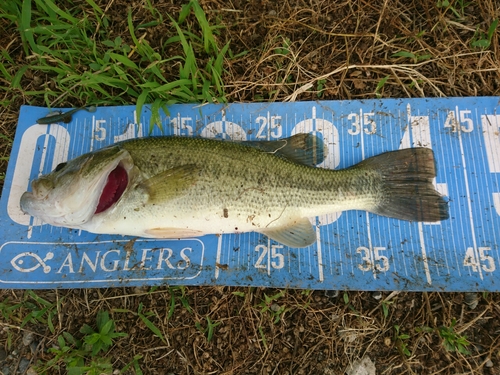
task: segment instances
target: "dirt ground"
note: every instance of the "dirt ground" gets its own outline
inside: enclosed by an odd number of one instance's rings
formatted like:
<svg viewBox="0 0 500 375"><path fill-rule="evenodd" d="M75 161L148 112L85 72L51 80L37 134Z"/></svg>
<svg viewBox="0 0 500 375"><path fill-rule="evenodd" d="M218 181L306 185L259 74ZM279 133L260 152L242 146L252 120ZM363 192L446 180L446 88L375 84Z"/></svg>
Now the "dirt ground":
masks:
<svg viewBox="0 0 500 375"><path fill-rule="evenodd" d="M178 288L163 286L151 289L132 288L65 290L44 290L36 293L50 304L50 308L25 291L0 290L0 369L4 374L41 373L40 366L55 357L48 349L53 348L63 331L78 337L84 322L94 327L98 310L109 311L118 332L127 333L127 337L116 339L107 354L114 374L135 360L143 374L344 374L353 362L368 356L375 365L377 374L500 374L500 296L496 293L469 294L459 293L388 293L279 290L261 288L193 287ZM225 89L229 101L271 101L459 96L500 96L500 31L494 31L488 48L476 48L473 43L485 36L492 22L500 17L500 2L493 0L472 2L427 0L417 1L381 0L369 1L297 0L291 1L199 0L210 23L221 25L217 37L222 45L229 42L234 55L247 51L243 56L226 60ZM127 9L132 7L134 23L146 23L151 17L147 1L96 1L107 13L115 34L131 43L127 27ZM9 104L0 109L2 134L12 136L21 104L45 105L42 97L31 97L3 90ZM148 29L143 36L153 48L159 48L171 32L171 25L164 23ZM17 35L2 28L1 42L20 63L28 57L12 43ZM150 3L161 13L177 15L182 7L178 2L162 0ZM28 77L23 82L27 90L40 90L50 77L35 80ZM446 349L445 338L456 342L463 338L469 342L464 351ZM46 369L46 374L66 374L65 366L61 362ZM141 308L163 337L156 336L140 314ZM3 157L10 153L10 144L4 140L0 149ZM139 374L138 368L131 365L122 373ZM1 172L5 173L6 161L1 158ZM174 68L164 74L175 78ZM74 1L83 7L87 3Z"/></svg>

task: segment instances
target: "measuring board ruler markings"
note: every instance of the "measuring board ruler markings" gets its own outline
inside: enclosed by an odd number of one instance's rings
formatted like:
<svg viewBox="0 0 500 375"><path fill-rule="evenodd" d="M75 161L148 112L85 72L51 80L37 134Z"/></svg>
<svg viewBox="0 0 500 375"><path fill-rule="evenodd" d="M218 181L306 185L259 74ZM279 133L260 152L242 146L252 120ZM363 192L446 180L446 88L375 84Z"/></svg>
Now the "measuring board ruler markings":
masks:
<svg viewBox="0 0 500 375"><path fill-rule="evenodd" d="M135 106L103 107L92 113L80 110L69 124L37 125L36 119L47 115L47 108L22 106L1 200L0 285L5 288L60 288L150 285L229 285L352 290L500 291L500 118L498 97L477 98L387 99L382 100L210 105L174 105L161 117L160 126L150 123L150 107L145 106L140 116L135 113ZM194 136L230 140L272 140L287 137L298 133L315 133L328 146L328 155L318 167L336 169L349 167L369 157L388 151L412 147L429 147L434 150L437 166L436 189L449 200L450 220L434 223L411 223L383 217L361 211L341 212L310 219L316 228L317 242L305 249L290 248L256 233L204 237L178 240L156 240L95 234L47 225L20 212L19 199L31 180L54 169L61 162L123 140L152 135Z"/></svg>

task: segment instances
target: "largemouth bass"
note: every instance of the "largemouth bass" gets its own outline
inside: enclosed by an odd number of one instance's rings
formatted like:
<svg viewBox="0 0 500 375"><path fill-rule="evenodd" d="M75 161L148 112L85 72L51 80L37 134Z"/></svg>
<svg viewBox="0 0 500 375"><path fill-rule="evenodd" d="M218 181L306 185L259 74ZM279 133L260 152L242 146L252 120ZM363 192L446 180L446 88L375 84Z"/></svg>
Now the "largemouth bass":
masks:
<svg viewBox="0 0 500 375"><path fill-rule="evenodd" d="M316 234L309 217L347 210L364 210L377 214L404 220L433 222L448 219L448 207L444 199L434 188L432 181L436 174L433 153L429 148L417 148L388 152L365 160L349 168L341 170L331 170L314 167L323 161L325 155L322 141L314 135L299 134L286 139L263 142L232 142L209 139L177 137L156 137L128 140L81 156L57 166L54 171L33 181L32 191L23 193L20 204L23 211L51 225L82 229L94 233L116 234L154 238L180 238L229 233L258 232L290 247L307 247L316 241Z"/></svg>

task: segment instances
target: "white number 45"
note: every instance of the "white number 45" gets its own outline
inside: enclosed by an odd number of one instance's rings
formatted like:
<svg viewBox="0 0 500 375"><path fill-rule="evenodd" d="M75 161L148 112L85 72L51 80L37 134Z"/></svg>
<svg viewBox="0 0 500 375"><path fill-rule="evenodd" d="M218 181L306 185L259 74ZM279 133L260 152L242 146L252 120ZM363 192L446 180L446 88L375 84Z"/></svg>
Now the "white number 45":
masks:
<svg viewBox="0 0 500 375"><path fill-rule="evenodd" d="M487 272L495 272L496 268L493 256L487 255L487 251L491 251L491 247L479 247L478 249L479 257L479 261L477 258L473 247L468 247L465 256L463 264L468 267L472 267L472 272L478 272L480 267Z"/></svg>

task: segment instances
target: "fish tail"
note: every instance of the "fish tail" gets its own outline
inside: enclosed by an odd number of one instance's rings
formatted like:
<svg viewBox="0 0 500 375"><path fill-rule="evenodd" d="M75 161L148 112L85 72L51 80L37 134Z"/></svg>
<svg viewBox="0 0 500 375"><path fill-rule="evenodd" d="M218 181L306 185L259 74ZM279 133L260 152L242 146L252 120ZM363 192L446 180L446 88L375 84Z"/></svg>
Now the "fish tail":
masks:
<svg viewBox="0 0 500 375"><path fill-rule="evenodd" d="M369 210L377 214L403 220L429 222L441 221L449 218L448 205L444 198L434 188L433 179L436 175L436 169L433 151L428 148L410 148L385 153L363 161L360 165L378 171L382 177L382 193L376 208Z"/></svg>

